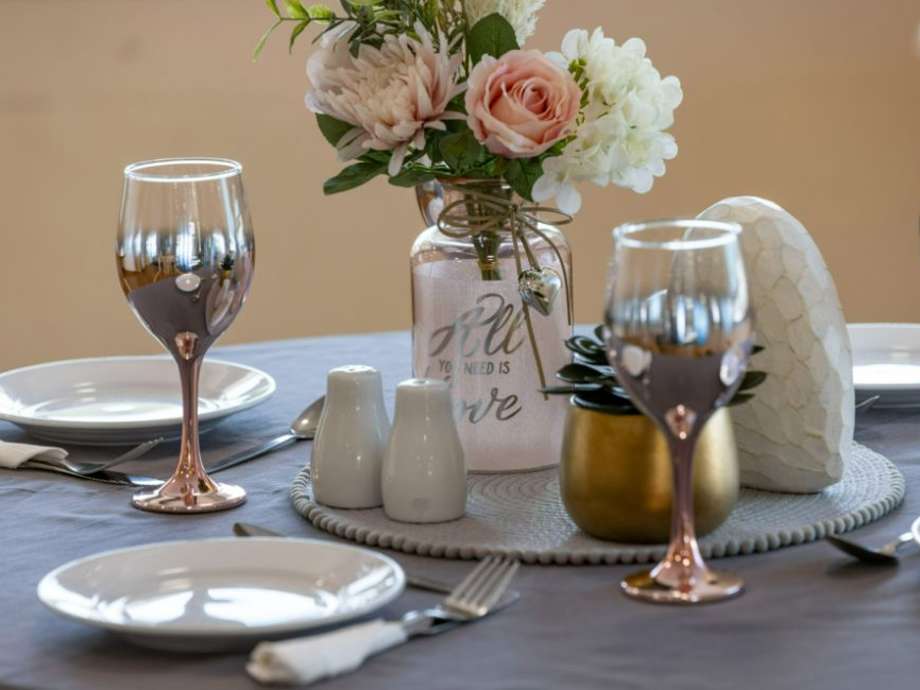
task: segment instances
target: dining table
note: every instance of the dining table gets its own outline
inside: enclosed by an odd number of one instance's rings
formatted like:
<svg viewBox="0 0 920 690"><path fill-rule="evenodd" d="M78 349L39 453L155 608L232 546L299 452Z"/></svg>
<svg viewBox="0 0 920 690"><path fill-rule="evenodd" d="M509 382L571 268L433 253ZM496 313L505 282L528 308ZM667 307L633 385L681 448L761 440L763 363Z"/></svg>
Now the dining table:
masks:
<svg viewBox="0 0 920 690"><path fill-rule="evenodd" d="M920 548L889 568L856 563L821 541L767 552L718 560L717 567L741 574L747 589L741 597L713 605L686 607L652 605L628 599L619 590L620 579L637 566L522 566L512 586L521 593L517 603L486 619L434 637L417 640L373 658L354 673L322 681L324 690L394 689L521 690L532 688L699 689L917 690L920 680ZM130 505L131 488L24 470L0 470L0 688L72 690L233 690L260 687L245 671L246 653L209 654L150 651L111 634L60 618L38 602L35 586L46 573L66 562L108 550L158 542L231 536L234 522L251 522L295 538L338 539L315 528L293 510L289 493L292 480L309 460L312 443L305 441L225 472L221 477L245 487L249 498L243 506L226 512L182 516L141 512ZM346 364L368 364L381 371L387 404L391 411L396 383L410 376L410 335L405 331L277 341L215 348L210 357L258 367L278 380L277 393L266 403L231 417L201 439L206 462L284 432L295 416L324 390L327 370ZM895 511L850 536L878 546L905 531L920 512L920 412L874 409L857 414L856 440L893 460L907 479L906 499ZM385 550L406 569L449 583L458 582L471 566L470 562L421 557ZM177 444L168 441L123 469L153 476L166 477L175 463ZM410 589L379 613L387 619L436 602L436 595ZM119 449L71 446L71 457L97 461L114 455ZM11 424L0 423L1 440L35 442Z"/></svg>

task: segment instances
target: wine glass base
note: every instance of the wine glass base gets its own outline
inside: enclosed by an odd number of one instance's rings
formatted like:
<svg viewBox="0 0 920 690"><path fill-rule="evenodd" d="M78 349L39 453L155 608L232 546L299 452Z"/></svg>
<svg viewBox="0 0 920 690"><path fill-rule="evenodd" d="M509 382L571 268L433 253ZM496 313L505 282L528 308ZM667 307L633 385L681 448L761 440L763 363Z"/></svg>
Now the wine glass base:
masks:
<svg viewBox="0 0 920 690"><path fill-rule="evenodd" d="M155 490L138 492L132 496L132 505L141 510L152 512L187 514L222 511L239 506L246 501L246 492L241 486L223 483L213 483L214 489L202 492L177 491L176 488L167 484Z"/></svg>
<svg viewBox="0 0 920 690"><path fill-rule="evenodd" d="M650 602L668 604L696 604L720 601L740 595L743 590L743 580L734 574L714 571L708 571L709 577L684 588L671 588L655 582L650 569L628 575L621 583L621 590L629 597Z"/></svg>

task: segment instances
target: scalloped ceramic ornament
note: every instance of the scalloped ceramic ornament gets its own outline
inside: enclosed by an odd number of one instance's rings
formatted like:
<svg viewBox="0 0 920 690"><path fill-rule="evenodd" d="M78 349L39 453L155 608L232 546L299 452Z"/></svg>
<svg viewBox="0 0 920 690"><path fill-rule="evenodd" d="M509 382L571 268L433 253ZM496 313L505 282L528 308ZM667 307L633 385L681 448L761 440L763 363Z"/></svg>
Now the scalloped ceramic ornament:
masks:
<svg viewBox="0 0 920 690"><path fill-rule="evenodd" d="M752 401L732 409L743 484L749 487L788 492L817 492L839 480L850 454L854 423L854 400L851 347L835 284L813 239L797 219L773 202L751 196L723 199L700 214L699 218L736 221L744 227L741 242L747 270L758 343L767 348L754 357L752 366L769 374Z"/></svg>

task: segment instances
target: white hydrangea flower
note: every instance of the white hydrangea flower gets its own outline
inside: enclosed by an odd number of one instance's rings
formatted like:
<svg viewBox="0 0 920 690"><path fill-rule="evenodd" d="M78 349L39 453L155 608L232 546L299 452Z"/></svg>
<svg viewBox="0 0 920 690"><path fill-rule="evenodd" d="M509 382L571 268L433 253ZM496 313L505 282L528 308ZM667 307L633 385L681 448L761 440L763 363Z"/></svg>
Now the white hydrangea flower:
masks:
<svg viewBox="0 0 920 690"><path fill-rule="evenodd" d="M662 77L647 57L645 43L634 37L619 47L599 29L590 34L583 30L571 30L563 40L561 53L551 53L548 57L562 67L571 71L582 86L585 97L579 121L573 139L559 156L544 161L544 174L533 187L533 198L540 202L555 198L560 210L574 215L581 207L581 197L575 184L588 181L603 187L612 183L643 194L651 189L655 178L665 174L665 161L677 156L677 145L673 136L665 131L674 124L673 114L683 97L679 80L675 76Z"/></svg>
<svg viewBox="0 0 920 690"><path fill-rule="evenodd" d="M514 29L519 46L523 46L525 42L536 31L537 14L544 5L546 0L463 0L469 21L471 26L481 19L493 13L498 13L508 21Z"/></svg>

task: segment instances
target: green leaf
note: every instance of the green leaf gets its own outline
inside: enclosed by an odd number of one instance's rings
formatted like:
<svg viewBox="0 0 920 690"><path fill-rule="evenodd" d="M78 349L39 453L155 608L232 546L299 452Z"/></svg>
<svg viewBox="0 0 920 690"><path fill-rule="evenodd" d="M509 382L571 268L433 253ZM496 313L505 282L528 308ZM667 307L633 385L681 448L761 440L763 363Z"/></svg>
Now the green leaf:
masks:
<svg viewBox="0 0 920 690"><path fill-rule="evenodd" d="M329 195L340 193L357 187L364 184L377 175L385 173L388 164L369 161L362 161L347 167L334 177L325 181L323 188L324 194Z"/></svg>
<svg viewBox="0 0 920 690"><path fill-rule="evenodd" d="M264 32L257 43L252 56L252 60L255 62L259 57L265 46L268 39L275 29L283 23L283 19L278 19Z"/></svg>
<svg viewBox="0 0 920 690"><path fill-rule="evenodd" d="M306 28L310 24L309 20L305 20L296 24L294 28L291 33L289 41L289 53L292 53L295 42L298 37Z"/></svg>
<svg viewBox="0 0 920 690"><path fill-rule="evenodd" d="M321 132L327 141L334 146L337 146L342 137L354 128L351 124L344 122L325 114L317 114L316 117L318 126Z"/></svg>
<svg viewBox="0 0 920 690"><path fill-rule="evenodd" d="M308 19L309 17L308 13L304 7L301 4L299 0L284 0L284 5L290 17L301 19Z"/></svg>
<svg viewBox="0 0 920 690"><path fill-rule="evenodd" d="M565 341L565 346L579 357L591 364L602 365L608 365L607 355L605 349L598 343L589 337L576 335Z"/></svg>
<svg viewBox="0 0 920 690"><path fill-rule="evenodd" d="M332 20L335 16L334 12L327 6L323 4L318 3L309 6L306 8L308 16L312 20L327 21Z"/></svg>
<svg viewBox="0 0 920 690"><path fill-rule="evenodd" d="M535 183L543 175L542 162L538 159L513 159L508 162L505 170L504 177L512 187L516 193L527 200L532 201L532 190Z"/></svg>
<svg viewBox="0 0 920 690"><path fill-rule="evenodd" d="M281 18L282 16L278 7L276 0L265 0L265 4L269 9L277 18Z"/></svg>
<svg viewBox="0 0 920 690"><path fill-rule="evenodd" d="M430 172L424 171L420 171L406 170L395 176L388 179L389 183L395 186L404 187L413 187L417 185L434 179L434 177Z"/></svg>
<svg viewBox="0 0 920 690"><path fill-rule="evenodd" d="M507 20L498 13L493 13L480 20L471 28L467 40L467 50L473 65L478 63L485 54L497 58L508 52L519 48L513 28Z"/></svg>
<svg viewBox="0 0 920 690"><path fill-rule="evenodd" d="M467 129L460 132L444 136L440 139L439 148L441 156L454 172L462 172L474 167L481 159L486 151L476 139L471 130Z"/></svg>
<svg viewBox="0 0 920 690"><path fill-rule="evenodd" d="M764 346L756 345L755 344L752 348L752 355L755 355L763 351L765 348Z"/></svg>
<svg viewBox="0 0 920 690"><path fill-rule="evenodd" d="M604 343L606 339L605 329L606 328L604 324L600 324L594 328L593 332L595 337L598 342Z"/></svg>

